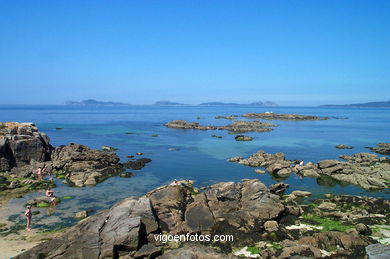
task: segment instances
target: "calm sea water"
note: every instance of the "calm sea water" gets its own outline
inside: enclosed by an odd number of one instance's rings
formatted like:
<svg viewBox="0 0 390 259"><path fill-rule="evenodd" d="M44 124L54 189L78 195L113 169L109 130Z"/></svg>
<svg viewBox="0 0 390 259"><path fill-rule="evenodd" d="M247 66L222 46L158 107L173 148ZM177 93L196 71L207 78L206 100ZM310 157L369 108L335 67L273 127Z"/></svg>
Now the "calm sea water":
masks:
<svg viewBox="0 0 390 259"><path fill-rule="evenodd" d="M43 230L75 223L74 214L82 209L90 209L95 212L109 207L123 198L134 195L142 195L156 187L166 184L175 179L194 179L198 187L221 181L238 181L244 178L258 178L268 186L278 181L267 174L259 175L254 173L254 168L246 167L238 164L227 162L228 158L235 156L248 156L261 149L269 153L284 152L289 160L301 159L314 162L325 159L338 159L339 155L370 151L364 147L374 146L379 142L390 142L390 109L368 109L289 107L171 107L137 106L132 107L98 108L59 106L0 106L0 121L34 122L40 130L48 134L54 146L65 145L73 142L100 149L103 144L118 148L117 153L124 162L127 156L140 152L153 161L144 168L135 172L136 176L129 178L113 177L94 187L72 188L58 182L54 192L58 197L73 196L71 200L64 200L51 212L46 209L40 209L40 214L34 217L35 227ZM215 120L216 115L239 115L249 112L265 112L265 111L348 118L319 121L273 121L280 126L270 132L245 134L256 138L250 142L235 142L234 136L225 131L204 131L171 129L163 126L166 122L177 119L196 121L202 124L224 125L232 122L227 120ZM290 184L289 192L296 190L306 190L312 192L314 197L319 197L325 193L363 195L390 199L389 189L378 192L368 192L356 186L327 182L321 182L309 178L301 179L293 174L283 182ZM12 200L0 210L0 217L7 217L16 222L20 228L23 224L23 207L27 200L44 194L36 192L19 199ZM353 150L339 150L334 147L338 144L345 144L354 146ZM212 138L211 134L222 135L222 139ZM131 131L135 134L124 134ZM63 130L55 130L60 126ZM158 137L151 136L158 133Z"/></svg>

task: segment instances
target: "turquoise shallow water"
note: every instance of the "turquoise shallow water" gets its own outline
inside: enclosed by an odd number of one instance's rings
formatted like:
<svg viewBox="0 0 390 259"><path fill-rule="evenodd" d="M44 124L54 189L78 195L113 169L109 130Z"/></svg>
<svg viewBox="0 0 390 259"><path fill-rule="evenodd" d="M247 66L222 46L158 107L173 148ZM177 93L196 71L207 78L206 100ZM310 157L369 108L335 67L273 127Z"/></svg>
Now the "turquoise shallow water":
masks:
<svg viewBox="0 0 390 259"><path fill-rule="evenodd" d="M276 182L269 174L257 175L252 168L225 161L232 156L248 156L260 149L270 153L284 152L288 160L301 159L314 162L324 159L337 159L339 155L360 152L370 152L365 147L374 146L377 142L390 142L390 109L356 109L289 107L198 107L165 107L141 106L114 108L98 108L55 106L0 106L0 121L32 121L42 130L50 136L52 144L56 146L73 142L100 149L103 144L117 148L122 161L126 161L126 156L141 152L153 161L140 171L134 171L137 176L130 178L113 177L94 187L72 188L62 184L58 180L55 190L57 196L73 196L73 199L65 200L56 207L50 215L48 209L40 209L41 213L34 217L35 228L46 229L75 223L74 214L83 209L90 209L95 212L109 207L116 202L131 195L141 195L158 186L168 183L174 179L192 179L196 181L196 185L201 186L220 181L238 181L244 178L257 178L269 185ZM271 132L246 134L256 138L250 142L235 142L234 136L225 131L209 131L181 130L166 128L162 124L175 119L183 119L203 124L226 125L232 121L213 119L218 115L239 115L249 112L264 112L266 111L347 118L349 119L332 119L324 121L273 121L280 126ZM299 189L312 192L314 198L326 193L362 195L390 198L389 189L378 192L369 192L352 185L343 185L306 178L302 179L293 174L283 182L290 184L289 192ZM22 216L23 206L26 201L43 193L29 193L24 198L11 200L6 206L0 209L0 216L9 217L21 226L25 223ZM355 146L353 150L339 150L334 147L338 144L345 144ZM222 139L211 138L211 134L222 135ZM135 134L124 134L129 131ZM63 130L55 130L60 126ZM159 137L151 137L156 133Z"/></svg>

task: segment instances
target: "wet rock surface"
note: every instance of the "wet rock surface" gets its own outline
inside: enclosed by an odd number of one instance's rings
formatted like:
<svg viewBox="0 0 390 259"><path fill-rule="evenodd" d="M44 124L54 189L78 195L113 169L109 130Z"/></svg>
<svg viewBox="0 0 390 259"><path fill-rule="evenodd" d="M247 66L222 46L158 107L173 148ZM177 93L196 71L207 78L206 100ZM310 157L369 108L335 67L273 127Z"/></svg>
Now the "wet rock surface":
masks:
<svg viewBox="0 0 390 259"><path fill-rule="evenodd" d="M306 120L326 120L330 118L326 117L312 116L305 115L293 114L281 114L270 112L266 112L262 113L247 113L242 115L243 117L252 118L258 118L268 120L291 120L295 121Z"/></svg>
<svg viewBox="0 0 390 259"><path fill-rule="evenodd" d="M187 183L160 187L141 197L130 197L116 204L110 209L83 220L62 235L39 245L15 257L16 258L157 258L220 258L235 258L243 251L261 258L300 258L305 257L318 258L322 257L333 258L363 258L369 253L376 253L375 247L369 245L377 243L366 230L378 224L390 224L390 204L388 200L354 196L337 196L329 195L324 199L313 200L311 204L283 199L279 196L271 193L259 180L244 180L238 183L230 182L222 182L206 187L202 193ZM155 238L162 234L182 234L183 239L188 234L216 235L229 234L234 236L234 242L188 242L184 241L174 242L162 242ZM328 203L336 206L319 206ZM284 189L282 185L272 188Z"/></svg>
<svg viewBox="0 0 390 259"><path fill-rule="evenodd" d="M200 124L196 122L188 122L184 120L175 120L165 124L166 127L180 129L185 129L208 130L227 130L233 132L264 132L273 131L272 127L278 126L273 124L257 121L237 121L229 125L223 126L217 126L209 125L205 126Z"/></svg>

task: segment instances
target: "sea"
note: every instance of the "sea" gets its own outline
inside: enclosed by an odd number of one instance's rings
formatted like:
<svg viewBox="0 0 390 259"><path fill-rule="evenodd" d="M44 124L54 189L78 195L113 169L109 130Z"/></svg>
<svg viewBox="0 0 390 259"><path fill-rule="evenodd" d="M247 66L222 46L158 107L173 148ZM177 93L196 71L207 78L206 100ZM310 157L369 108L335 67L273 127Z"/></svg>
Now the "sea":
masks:
<svg viewBox="0 0 390 259"><path fill-rule="evenodd" d="M256 174L253 168L226 161L231 157L238 156L247 157L259 150L263 150L269 153L283 152L288 160L300 160L315 162L326 159L339 159L340 155L371 151L366 147L371 147L380 142L390 142L390 109L382 108L334 108L312 107L264 107L242 106L137 106L115 107L45 106L0 106L0 121L32 122L50 137L51 144L55 146L77 143L101 150L103 145L114 147L122 162L126 162L130 155L153 159L142 170L130 170L136 174L131 178L112 177L93 187L74 188L62 183L61 179L55 179L56 187L53 192L59 197L70 196L70 199L64 199L54 208L33 209L40 213L33 216L33 227L42 231L50 231L73 225L77 222L74 216L78 211L87 210L92 215L113 205L126 197L143 195L154 188L170 183L174 179L185 179L194 180L197 188L223 181L239 181L243 179L258 179L268 186L281 181L290 185L287 193L297 190L304 190L312 193L311 199L320 198L327 193L369 196L390 199L390 190L368 191L356 186L327 179L300 178L294 172L286 179L277 179L268 174ZM207 125L227 125L233 121L214 118L219 115L240 115L254 112L296 113L306 115L327 116L330 120L306 121L269 121L280 126L269 132L258 132L244 134L254 137L254 141L238 142L229 132L220 130L210 131L172 129L164 126L167 122L180 119ZM25 228L24 207L28 200L44 195L44 191L36 191L19 198L12 199L4 206L0 208L0 218L6 219L14 224L10 231ZM334 148L339 144L351 145L355 148L342 150ZM215 134L223 138L211 137ZM138 151L144 155L137 156Z"/></svg>

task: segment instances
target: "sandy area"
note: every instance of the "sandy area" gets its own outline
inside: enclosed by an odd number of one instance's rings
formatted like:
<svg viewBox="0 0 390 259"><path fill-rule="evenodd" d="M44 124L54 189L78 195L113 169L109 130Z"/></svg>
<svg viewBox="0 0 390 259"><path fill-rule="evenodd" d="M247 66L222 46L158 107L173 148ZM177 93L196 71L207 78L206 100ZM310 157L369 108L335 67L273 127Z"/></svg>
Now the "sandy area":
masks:
<svg viewBox="0 0 390 259"><path fill-rule="evenodd" d="M0 249L1 253L0 258L3 259L8 259L20 253L33 247L41 242L43 242L36 239L37 235L36 231L33 230L29 232L25 231L21 231L20 235L14 234L12 234L5 237L0 237Z"/></svg>

